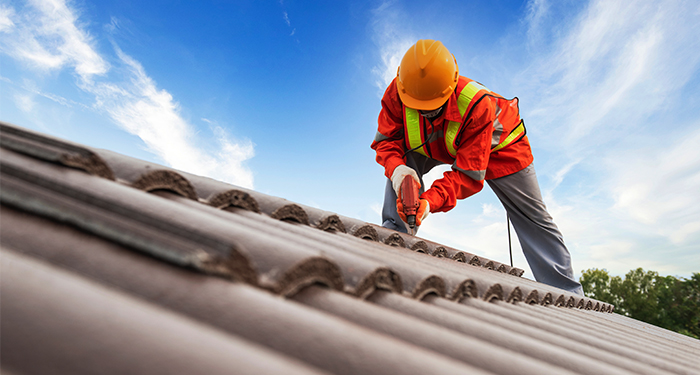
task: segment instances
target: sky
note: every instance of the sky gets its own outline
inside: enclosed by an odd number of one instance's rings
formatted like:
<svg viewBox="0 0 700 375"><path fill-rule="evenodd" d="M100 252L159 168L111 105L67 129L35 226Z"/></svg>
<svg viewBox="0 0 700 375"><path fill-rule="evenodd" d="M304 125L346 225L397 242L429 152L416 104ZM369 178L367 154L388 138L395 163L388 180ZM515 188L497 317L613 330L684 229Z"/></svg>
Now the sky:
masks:
<svg viewBox="0 0 700 375"><path fill-rule="evenodd" d="M256 0L224 1L38 0L20 1L0 0L0 120L94 147L111 150L379 225L386 179L370 145L376 134L381 95L394 77L402 55L419 39L438 39L455 55L462 75L478 81L501 96L519 98L545 203L565 237L577 278L585 269L598 268L620 276L637 267L683 278L700 271L700 2L693 0L629 0L429 1L343 0L334 1ZM505 211L487 185L481 192L461 202L449 213L430 214L418 236L509 264L508 234ZM525 277L533 278L513 233L513 265L527 270ZM448 167L436 167L425 179L430 182L440 177Z"/></svg>

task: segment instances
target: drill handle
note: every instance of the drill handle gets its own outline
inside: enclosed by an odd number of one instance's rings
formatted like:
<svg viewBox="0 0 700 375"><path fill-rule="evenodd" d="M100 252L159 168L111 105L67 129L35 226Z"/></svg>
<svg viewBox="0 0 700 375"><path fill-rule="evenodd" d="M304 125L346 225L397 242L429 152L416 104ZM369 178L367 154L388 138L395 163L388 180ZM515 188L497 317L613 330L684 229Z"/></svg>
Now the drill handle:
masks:
<svg viewBox="0 0 700 375"><path fill-rule="evenodd" d="M407 219L407 222L411 228L415 227L415 217L420 206L419 192L420 186L412 176L406 176L402 182L401 187L401 199L403 207L403 212Z"/></svg>

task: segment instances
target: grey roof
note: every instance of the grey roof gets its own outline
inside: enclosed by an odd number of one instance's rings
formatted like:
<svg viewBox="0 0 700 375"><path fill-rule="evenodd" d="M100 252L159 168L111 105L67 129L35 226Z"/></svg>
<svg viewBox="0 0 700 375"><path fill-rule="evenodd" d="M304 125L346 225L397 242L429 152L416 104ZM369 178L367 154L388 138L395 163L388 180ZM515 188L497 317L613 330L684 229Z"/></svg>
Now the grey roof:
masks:
<svg viewBox="0 0 700 375"><path fill-rule="evenodd" d="M0 169L2 281L0 364L4 373L310 373L371 374L375 373L616 374L697 374L700 367L699 341L613 313L613 306L520 277L522 270L463 251L356 220L104 150L93 149L0 122Z"/></svg>

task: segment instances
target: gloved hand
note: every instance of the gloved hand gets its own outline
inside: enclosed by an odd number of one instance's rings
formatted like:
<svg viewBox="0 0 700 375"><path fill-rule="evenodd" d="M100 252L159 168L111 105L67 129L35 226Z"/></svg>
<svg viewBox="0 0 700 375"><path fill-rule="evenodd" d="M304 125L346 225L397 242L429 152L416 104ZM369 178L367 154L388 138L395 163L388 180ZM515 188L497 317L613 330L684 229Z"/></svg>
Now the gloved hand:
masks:
<svg viewBox="0 0 700 375"><path fill-rule="evenodd" d="M413 177L420 187L420 181L418 177L416 172L411 168L405 165L400 165L395 168L391 178L392 186L395 192L397 197L401 198L400 191L401 185L403 181L405 176L409 175Z"/></svg>
<svg viewBox="0 0 700 375"><path fill-rule="evenodd" d="M422 222L428 215L430 211L430 206L428 201L424 199L419 199L420 204L416 216L416 226L420 226ZM403 221L407 223L407 219L403 211L403 205L400 198L397 198L397 210L398 214Z"/></svg>

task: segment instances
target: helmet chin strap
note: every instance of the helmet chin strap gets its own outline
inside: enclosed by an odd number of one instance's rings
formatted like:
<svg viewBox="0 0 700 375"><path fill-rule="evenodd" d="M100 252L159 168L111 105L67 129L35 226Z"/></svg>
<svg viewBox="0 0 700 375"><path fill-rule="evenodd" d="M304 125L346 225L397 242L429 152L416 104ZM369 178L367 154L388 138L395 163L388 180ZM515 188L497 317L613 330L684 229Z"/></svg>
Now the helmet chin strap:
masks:
<svg viewBox="0 0 700 375"><path fill-rule="evenodd" d="M421 116L422 116L428 119L433 119L441 115L441 114L445 107L444 103L442 106L432 111L425 111L421 110L420 112Z"/></svg>

